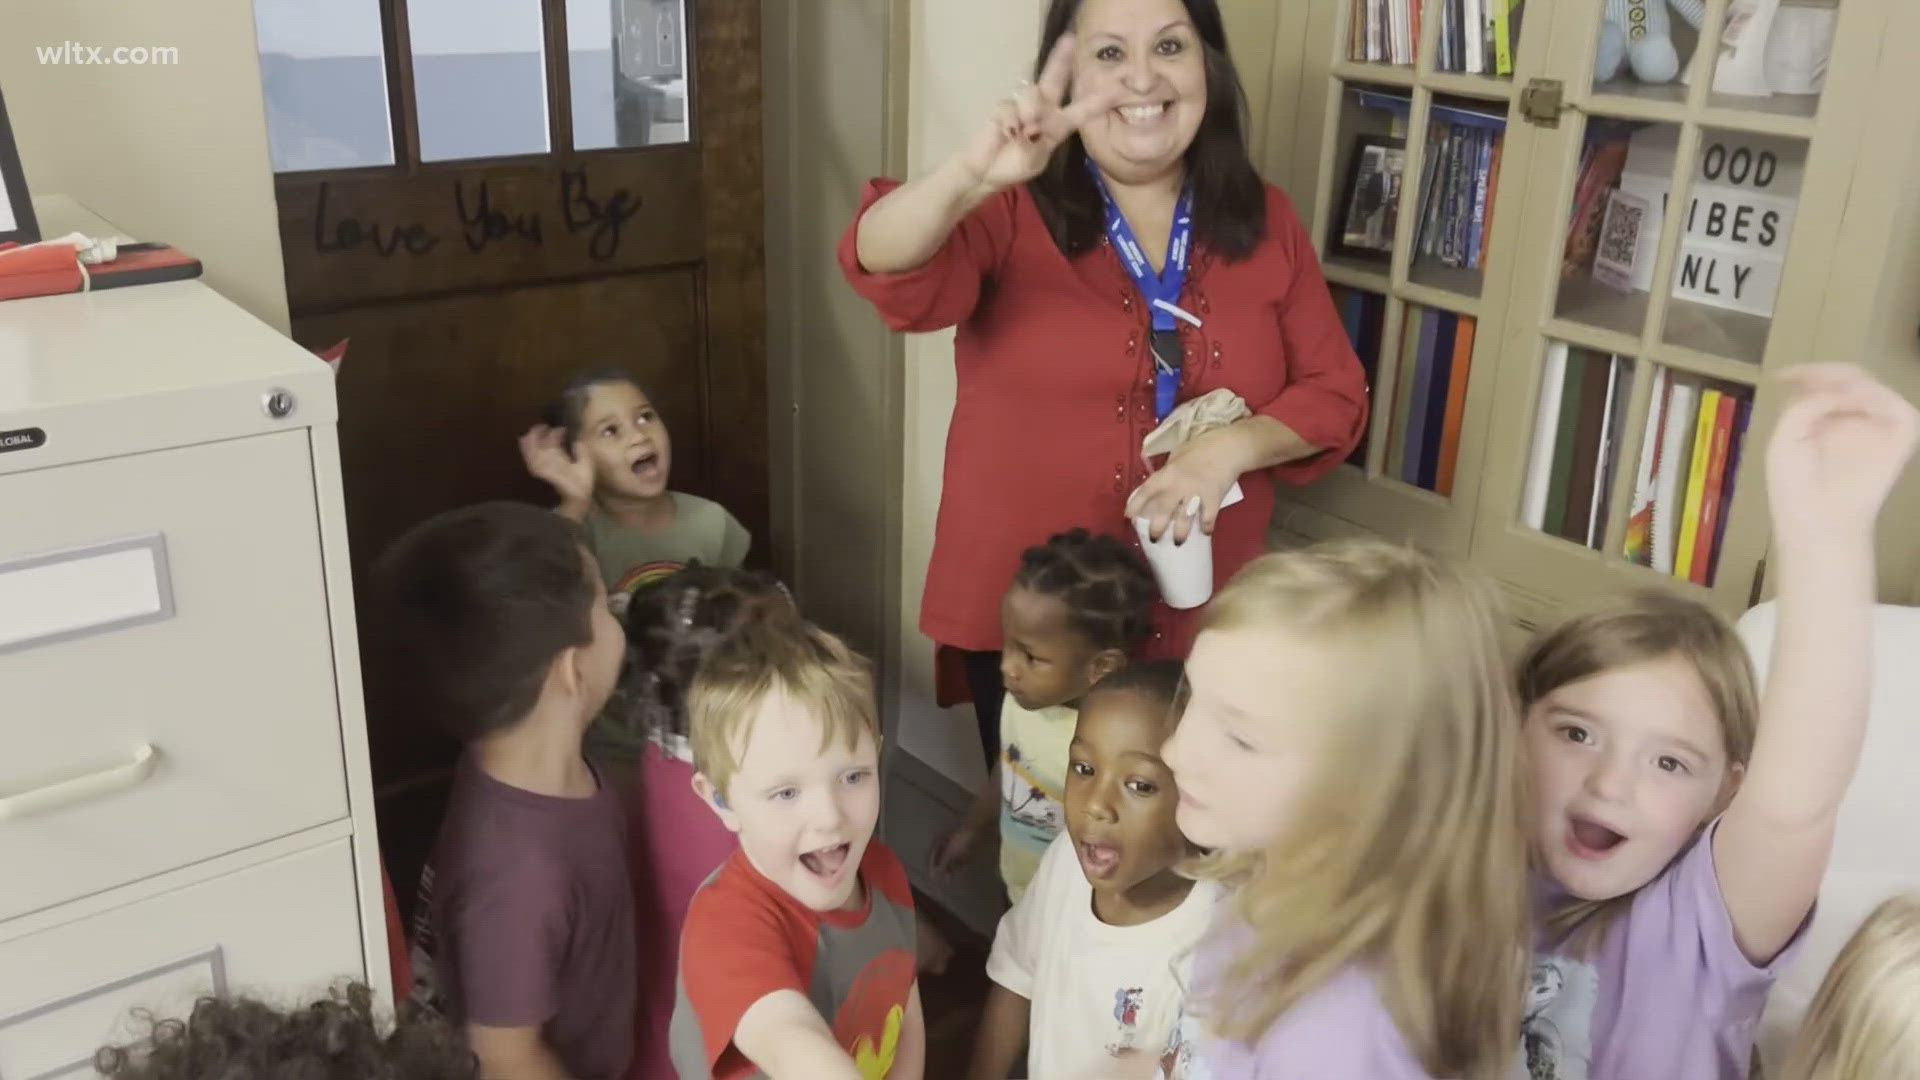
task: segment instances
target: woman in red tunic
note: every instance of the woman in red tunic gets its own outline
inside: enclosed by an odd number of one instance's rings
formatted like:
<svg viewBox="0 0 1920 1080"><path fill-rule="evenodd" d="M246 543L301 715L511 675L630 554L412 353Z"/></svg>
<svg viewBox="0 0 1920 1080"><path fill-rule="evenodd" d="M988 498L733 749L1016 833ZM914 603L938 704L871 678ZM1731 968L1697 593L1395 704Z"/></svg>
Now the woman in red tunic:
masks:
<svg viewBox="0 0 1920 1080"><path fill-rule="evenodd" d="M942 496L920 627L935 642L965 650L984 741L997 748L999 604L1024 548L1074 526L1130 537L1129 510L1182 540L1194 527L1211 533L1217 583L1264 550L1276 483L1305 484L1341 462L1363 432L1367 410L1366 385L1305 232L1286 196L1261 180L1246 154L1244 93L1231 62L1217 0L1053 0L1045 18L1036 85L1022 85L951 159L912 182L874 181L838 252L845 275L893 329L918 332L956 327L957 394L947 442ZM1224 387L1243 397L1254 415L1191 440L1154 472L1141 457L1140 442L1170 405ZM1163 609L1153 652L1182 657L1194 614ZM1246 498L1222 511L1218 505L1237 479Z"/></svg>

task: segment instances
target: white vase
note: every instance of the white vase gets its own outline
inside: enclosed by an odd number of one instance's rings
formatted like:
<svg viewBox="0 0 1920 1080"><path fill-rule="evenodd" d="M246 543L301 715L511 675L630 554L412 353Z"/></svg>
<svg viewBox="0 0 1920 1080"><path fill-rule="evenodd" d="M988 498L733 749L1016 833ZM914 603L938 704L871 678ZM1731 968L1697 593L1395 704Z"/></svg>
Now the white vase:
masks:
<svg viewBox="0 0 1920 1080"><path fill-rule="evenodd" d="M1769 96L1772 92L1767 75L1766 60L1767 44L1779 4L1777 0L1730 0L1712 84L1714 92L1742 96Z"/></svg>
<svg viewBox="0 0 1920 1080"><path fill-rule="evenodd" d="M1835 32L1838 11L1832 4L1811 0L1783 0L1776 12L1764 55L1764 64L1770 88L1777 94L1814 95L1822 90Z"/></svg>

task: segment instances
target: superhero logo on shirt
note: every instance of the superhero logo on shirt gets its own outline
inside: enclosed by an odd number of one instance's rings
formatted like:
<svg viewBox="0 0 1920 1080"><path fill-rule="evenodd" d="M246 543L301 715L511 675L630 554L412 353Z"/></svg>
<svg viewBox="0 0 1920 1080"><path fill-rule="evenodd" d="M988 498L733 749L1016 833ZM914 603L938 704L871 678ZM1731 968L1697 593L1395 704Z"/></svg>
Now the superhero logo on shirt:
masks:
<svg viewBox="0 0 1920 1080"><path fill-rule="evenodd" d="M905 1000L897 994L901 986L911 987L915 976L915 957L904 949L890 948L871 961L858 975L835 1016L833 1026L835 1037L841 1046L850 1048L863 1080L884 1080L894 1064L904 1018Z"/></svg>

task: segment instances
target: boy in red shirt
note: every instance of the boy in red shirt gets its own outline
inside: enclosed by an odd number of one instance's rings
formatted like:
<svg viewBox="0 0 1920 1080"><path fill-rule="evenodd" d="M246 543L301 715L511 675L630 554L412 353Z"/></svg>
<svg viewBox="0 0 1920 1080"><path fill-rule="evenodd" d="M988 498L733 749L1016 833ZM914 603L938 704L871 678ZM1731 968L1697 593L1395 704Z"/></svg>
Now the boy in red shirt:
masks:
<svg viewBox="0 0 1920 1080"><path fill-rule="evenodd" d="M740 839L740 847L695 895L682 933L678 999L671 1026L672 1057L682 1080L698 1077L827 1080L920 1079L925 1057L924 1022L915 977L913 904L905 871L893 853L872 839L879 809L878 755L880 735L869 664L835 637L794 617L752 625L708 655L688 697L695 790Z"/></svg>

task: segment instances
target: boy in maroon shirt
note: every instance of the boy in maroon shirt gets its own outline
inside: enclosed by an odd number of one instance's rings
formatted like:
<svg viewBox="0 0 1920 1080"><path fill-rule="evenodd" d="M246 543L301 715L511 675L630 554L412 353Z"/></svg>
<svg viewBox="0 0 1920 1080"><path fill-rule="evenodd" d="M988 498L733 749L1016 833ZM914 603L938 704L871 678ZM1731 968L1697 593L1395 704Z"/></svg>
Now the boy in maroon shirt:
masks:
<svg viewBox="0 0 1920 1080"><path fill-rule="evenodd" d="M626 860L625 821L617 794L599 779L581 754L581 737L610 694L624 654L624 635L608 608L600 573L573 522L522 503L489 503L441 514L407 533L383 555L374 569L375 632L383 640L370 657L386 664L418 708L440 720L465 746L431 865L435 979L487 1075L527 1080L594 1080L622 1077L632 1055L635 984L634 908Z"/></svg>

